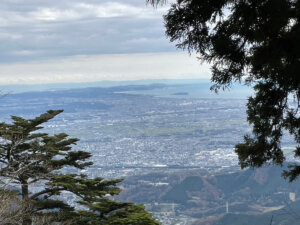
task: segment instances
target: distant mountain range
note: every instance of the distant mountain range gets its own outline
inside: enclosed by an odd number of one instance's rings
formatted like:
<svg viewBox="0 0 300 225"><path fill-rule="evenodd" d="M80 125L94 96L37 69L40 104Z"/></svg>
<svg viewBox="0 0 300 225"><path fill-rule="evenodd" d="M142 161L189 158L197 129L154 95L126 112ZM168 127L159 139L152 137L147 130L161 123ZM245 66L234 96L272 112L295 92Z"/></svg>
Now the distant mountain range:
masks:
<svg viewBox="0 0 300 225"><path fill-rule="evenodd" d="M5 93L20 93L36 91L56 91L61 90L78 89L92 87L98 87L102 88L113 87L123 86L140 85L150 85L156 83L171 85L194 84L196 83L199 84L204 83L208 84L211 82L207 79L161 79L155 80L141 80L119 81L106 81L79 83L57 83L43 84L21 85L0 85L0 89Z"/></svg>

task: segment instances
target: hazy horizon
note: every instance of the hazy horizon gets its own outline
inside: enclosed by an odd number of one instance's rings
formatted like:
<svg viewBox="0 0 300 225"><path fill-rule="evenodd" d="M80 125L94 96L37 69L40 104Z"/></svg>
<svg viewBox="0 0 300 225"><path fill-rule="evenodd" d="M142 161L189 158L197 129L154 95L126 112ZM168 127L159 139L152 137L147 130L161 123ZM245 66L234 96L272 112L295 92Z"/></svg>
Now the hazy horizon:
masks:
<svg viewBox="0 0 300 225"><path fill-rule="evenodd" d="M72 0L65 2L56 0L49 2L28 0L30 1L19 0L17 5L14 1L4 1L0 8L0 26L2 30L0 38L5 45L0 46L0 85L12 85L64 83L95 82L108 80L117 81L148 79L208 79L210 75L209 66L205 64L201 65L195 54L190 54L186 51L178 51L165 35L164 23L162 17L168 10L169 4L162 7L154 8L144 1L132 0L116 0L112 1L102 0L89 1L85 0L80 2Z"/></svg>

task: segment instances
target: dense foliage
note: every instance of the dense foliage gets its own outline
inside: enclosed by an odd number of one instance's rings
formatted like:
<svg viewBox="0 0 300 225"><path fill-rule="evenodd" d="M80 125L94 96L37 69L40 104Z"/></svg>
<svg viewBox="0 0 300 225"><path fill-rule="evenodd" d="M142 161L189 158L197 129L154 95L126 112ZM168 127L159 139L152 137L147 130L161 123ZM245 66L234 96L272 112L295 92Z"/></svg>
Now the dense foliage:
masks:
<svg viewBox="0 0 300 225"><path fill-rule="evenodd" d="M166 34L172 42L177 42L177 47L191 51L196 51L199 55L201 60L208 62L212 65L212 80L215 84L211 87L216 91L221 88L227 88L236 81L254 85L255 95L249 98L247 106L248 121L253 125L252 135L246 135L243 143L236 145L236 151L239 156L239 161L242 168L261 166L267 162L278 164L282 164L285 158L281 145L282 138L285 129L293 136L296 143L300 144L300 119L299 115L300 83L300 26L299 22L300 14L300 2L293 0L177 0L171 7L165 17ZM300 173L300 166L294 165L285 174L292 182ZM295 157L300 157L300 146L295 148ZM155 0L147 0L153 4L162 3L165 1Z"/></svg>
<svg viewBox="0 0 300 225"><path fill-rule="evenodd" d="M117 202L112 199L112 196L119 194L121 190L116 186L122 180L105 180L99 177L92 179L80 173L63 173L73 168L79 171L93 164L87 160L92 156L89 152L72 150L72 146L79 140L75 138L69 138L67 134L62 133L51 136L46 133L37 132L42 128L41 124L45 123L63 111L61 110L51 110L35 118L28 120L20 117L12 116L13 124L3 123L0 124L0 161L1 165L0 174L2 182L7 183L6 189L18 189L23 203L26 202L26 212L20 220L20 224L27 225L40 220L46 216L49 224L56 222L71 224L144 224L159 224L150 214L146 212L143 206L130 203ZM73 196L74 201L73 204L66 201L68 196ZM18 205L18 201L12 201L12 205ZM74 206L75 203L82 210L77 210ZM11 208L23 207L19 205ZM41 225L41 221L36 223Z"/></svg>

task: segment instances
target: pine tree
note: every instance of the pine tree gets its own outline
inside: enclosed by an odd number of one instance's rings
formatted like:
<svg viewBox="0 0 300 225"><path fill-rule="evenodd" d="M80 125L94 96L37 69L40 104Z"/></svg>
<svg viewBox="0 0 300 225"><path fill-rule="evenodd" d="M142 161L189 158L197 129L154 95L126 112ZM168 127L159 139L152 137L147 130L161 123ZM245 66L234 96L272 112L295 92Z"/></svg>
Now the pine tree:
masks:
<svg viewBox="0 0 300 225"><path fill-rule="evenodd" d="M21 117L12 116L13 124L3 123L0 124L0 162L1 164L0 175L3 181L9 182L10 186L19 190L21 198L30 205L30 212L26 213L22 220L22 225L30 225L40 217L48 215L51 221L61 222L73 218L68 222L71 224L159 224L142 206L131 203L116 202L110 197L119 194L121 190L116 186L122 179L108 180L99 177L92 179L82 174L63 174L62 169L69 167L81 170L93 164L88 160L91 156L90 152L72 150L72 146L79 141L75 138L69 138L67 134L61 133L51 136L46 133L39 132L43 123L47 122L64 110L51 110L33 119L28 120ZM61 196L63 192L71 193L80 200L74 206L84 206L85 210L77 211L76 207L72 206L65 202Z"/></svg>

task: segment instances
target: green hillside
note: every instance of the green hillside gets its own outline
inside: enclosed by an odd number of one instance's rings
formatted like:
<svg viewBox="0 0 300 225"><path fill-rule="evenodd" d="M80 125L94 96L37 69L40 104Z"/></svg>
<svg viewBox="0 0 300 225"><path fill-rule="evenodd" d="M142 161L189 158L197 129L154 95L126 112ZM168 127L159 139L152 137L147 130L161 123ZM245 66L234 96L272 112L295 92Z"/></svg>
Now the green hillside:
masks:
<svg viewBox="0 0 300 225"><path fill-rule="evenodd" d="M213 174L208 174L192 171L165 173L163 172L125 179L122 200L131 201L148 204L149 210L158 215L171 212L174 218L188 217L192 221L197 220L196 224L220 225L235 224L247 225L248 224L270 224L270 219L274 214L274 221L273 225L278 221L278 225L293 224L297 223L291 223L292 217L287 213L292 204L296 212L300 212L300 203L291 201L289 195L291 192L295 193L298 202L300 193L299 188L300 184L300 180L290 183L281 177L282 171L288 167L268 166L261 168L235 172L221 172ZM229 213L226 215L226 202L228 202ZM170 211L174 202L176 206L173 212ZM158 180L163 180L164 185L155 185L159 184ZM165 209L163 213L161 209Z"/></svg>
<svg viewBox="0 0 300 225"><path fill-rule="evenodd" d="M166 201L178 203L186 203L186 201L190 198L188 192L193 191L198 191L202 189L203 187L203 182L201 177L193 176L185 178L181 183L180 183L176 185L164 195L162 199Z"/></svg>

